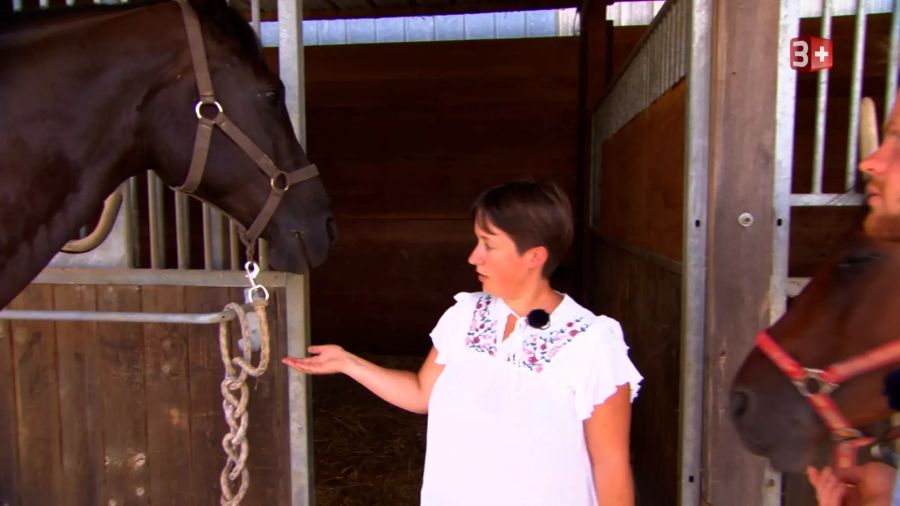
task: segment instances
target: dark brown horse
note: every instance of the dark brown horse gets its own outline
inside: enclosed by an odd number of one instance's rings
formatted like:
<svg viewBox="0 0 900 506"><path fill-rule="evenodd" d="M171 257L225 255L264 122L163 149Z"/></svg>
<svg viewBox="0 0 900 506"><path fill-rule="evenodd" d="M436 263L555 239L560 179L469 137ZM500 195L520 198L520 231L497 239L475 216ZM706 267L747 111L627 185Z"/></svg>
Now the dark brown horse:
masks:
<svg viewBox="0 0 900 506"><path fill-rule="evenodd" d="M198 118L195 112L199 91L181 8L172 0L125 5L76 8L33 14L0 14L0 261L0 309L34 277L91 216L95 216L105 197L127 178L152 168L169 186L183 185L191 164ZM270 160L288 175L310 165L293 132L284 103L283 86L263 62L259 44L247 22L220 0L191 0L200 25L215 97L229 118ZM271 267L298 273L323 262L336 234L327 196L319 178L313 177L289 187L261 234L271 241ZM239 146L217 128L213 131L205 169L195 195L218 207L249 229L273 190L287 186L284 176L272 179ZM215 107L204 105L204 116L215 117Z"/></svg>
<svg viewBox="0 0 900 506"><path fill-rule="evenodd" d="M773 342L803 367L823 369L852 357L872 357L866 353L883 346L889 346L900 337L900 242L879 240L860 234L841 251L828 259L782 317L767 332ZM813 460L819 445L832 439L832 435L818 413L770 357L758 346L749 355L734 379L731 394L731 415L745 445L753 452L769 458L774 467L783 471L799 471ZM891 413L884 392L883 379L890 370L897 368L896 357L887 359L874 369L842 382L830 395L851 426L859 428L887 418ZM814 392L821 385L809 385Z"/></svg>

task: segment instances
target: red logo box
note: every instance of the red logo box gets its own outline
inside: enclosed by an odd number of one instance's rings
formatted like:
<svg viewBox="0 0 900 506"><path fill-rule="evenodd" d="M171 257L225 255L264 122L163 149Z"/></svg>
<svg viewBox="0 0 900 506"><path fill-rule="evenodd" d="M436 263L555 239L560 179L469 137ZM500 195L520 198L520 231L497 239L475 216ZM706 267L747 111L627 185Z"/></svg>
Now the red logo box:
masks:
<svg viewBox="0 0 900 506"><path fill-rule="evenodd" d="M813 36L803 36L791 39L790 48L790 64L792 69L804 72L815 72L821 70L832 68L833 59L832 46L832 40Z"/></svg>

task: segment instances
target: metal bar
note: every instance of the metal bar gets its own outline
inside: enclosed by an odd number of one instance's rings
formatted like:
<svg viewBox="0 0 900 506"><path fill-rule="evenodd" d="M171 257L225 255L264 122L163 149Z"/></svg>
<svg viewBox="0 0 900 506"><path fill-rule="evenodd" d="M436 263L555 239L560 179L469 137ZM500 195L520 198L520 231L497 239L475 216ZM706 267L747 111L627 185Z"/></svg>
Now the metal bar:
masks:
<svg viewBox="0 0 900 506"><path fill-rule="evenodd" d="M858 7L858 0L833 0L832 16L849 16L854 15ZM813 18L822 16L822 6L821 2L807 1L801 1L798 6L797 13L799 18ZM893 0L862 0L866 11L871 14L890 13L893 6Z"/></svg>
<svg viewBox="0 0 900 506"><path fill-rule="evenodd" d="M141 250L138 233L139 227L139 214L140 210L137 197L138 193L137 176L133 176L128 181L127 191L125 192L128 204L126 207L126 233L128 248L128 262L130 266L137 267L141 261L140 254Z"/></svg>
<svg viewBox="0 0 900 506"><path fill-rule="evenodd" d="M288 377L290 458L291 505L296 506L313 504L312 497L313 471L312 452L312 428L310 402L312 385L307 375L291 371ZM310 332L309 303L309 285L307 276L288 275L285 305L291 309L287 314L287 355L297 357L306 356Z"/></svg>
<svg viewBox="0 0 900 506"><path fill-rule="evenodd" d="M148 171L147 175L148 197L148 207L150 250L150 264L151 268L160 268L164 267L165 259L165 240L163 228L164 227L163 184L157 175L152 171Z"/></svg>
<svg viewBox="0 0 900 506"><path fill-rule="evenodd" d="M679 505L697 505L701 503L701 486L704 404L704 374L707 241L708 227L709 132L712 48L711 31L713 19L713 0L690 0L690 4L681 1L677 7L687 9L687 32L681 40L685 40L687 89L685 144L682 276L681 299L682 322L681 326L679 452Z"/></svg>
<svg viewBox="0 0 900 506"><path fill-rule="evenodd" d="M246 274L240 271L206 271L196 270L182 271L171 269L134 269L112 268L97 269L93 268L46 268L35 278L34 283L45 284L108 285L193 286L228 287L246 288L248 284ZM269 288L278 288L286 286L286 273L271 271L265 271L260 273L257 279L259 283Z"/></svg>
<svg viewBox="0 0 900 506"><path fill-rule="evenodd" d="M230 270L241 270L240 259L240 251L239 247L240 243L237 223L233 220L229 220L229 248Z"/></svg>
<svg viewBox="0 0 900 506"><path fill-rule="evenodd" d="M183 314L171 313L145 313L86 311L27 310L7 310L0 310L0 320L27 320L60 321L118 322L131 323L162 323L185 324L212 324L231 320L235 318L233 311L226 311L214 313Z"/></svg>
<svg viewBox="0 0 900 506"><path fill-rule="evenodd" d="M257 243L257 248L260 268L264 270L268 270L270 268L269 263L269 246L268 241L263 239L259 239Z"/></svg>
<svg viewBox="0 0 900 506"><path fill-rule="evenodd" d="M900 0L894 0L891 22L890 40L890 44L886 82L884 118L885 122L889 116L894 104L896 94L898 77L897 75L898 67L898 58L900 58Z"/></svg>
<svg viewBox="0 0 900 506"><path fill-rule="evenodd" d="M828 97L829 69L818 72L818 77L814 139L814 150L812 180L812 193L822 193L822 188L824 165L824 143ZM821 20L821 37L831 39L832 18L831 13L831 0L823 0L823 12Z"/></svg>
<svg viewBox="0 0 900 506"><path fill-rule="evenodd" d="M261 30L260 0L251 0L251 26L253 30L256 34L259 39Z"/></svg>
<svg viewBox="0 0 900 506"><path fill-rule="evenodd" d="M175 210L177 265L178 269L190 269L190 221L188 200L188 196L181 192L175 192Z"/></svg>
<svg viewBox="0 0 900 506"><path fill-rule="evenodd" d="M218 208L210 207L209 220L212 248L210 253L212 260L212 267L218 270L225 269L227 265L226 258L225 258L227 246L225 237L226 217Z"/></svg>
<svg viewBox="0 0 900 506"><path fill-rule="evenodd" d="M211 208L208 204L204 203L202 207L203 246L204 269L208 270L212 270L214 265L212 253L213 247L213 240L211 230L212 225Z"/></svg>
<svg viewBox="0 0 900 506"><path fill-rule="evenodd" d="M794 194L789 197L790 206L795 207L824 206L858 206L864 204L864 195L853 191L842 194Z"/></svg>
<svg viewBox="0 0 900 506"><path fill-rule="evenodd" d="M861 97L861 89L864 54L864 43L866 35L866 17L864 2L860 0L858 5L855 28L853 57L851 74L850 111L846 166L845 190L850 191L854 189L856 183L857 173L858 139L859 127L859 105Z"/></svg>

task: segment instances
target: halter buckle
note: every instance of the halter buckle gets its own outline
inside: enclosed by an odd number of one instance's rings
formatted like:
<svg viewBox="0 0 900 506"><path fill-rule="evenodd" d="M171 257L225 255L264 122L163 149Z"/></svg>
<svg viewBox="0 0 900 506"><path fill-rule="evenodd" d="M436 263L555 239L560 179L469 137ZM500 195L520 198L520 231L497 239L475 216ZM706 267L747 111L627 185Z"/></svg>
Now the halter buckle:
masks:
<svg viewBox="0 0 900 506"><path fill-rule="evenodd" d="M846 428L835 429L831 431L831 435L833 442L838 443L850 441L862 438L864 437L863 433L859 430L855 428L849 427L844 427Z"/></svg>
<svg viewBox="0 0 900 506"><path fill-rule="evenodd" d="M286 172L278 170L280 171L270 178L270 185L273 191L280 192L286 192L290 188L291 184L288 178L288 174Z"/></svg>
<svg viewBox="0 0 900 506"><path fill-rule="evenodd" d="M840 385L828 381L823 378L824 371L820 369L808 368L804 368L804 376L791 380L803 397L809 397L813 395L827 395L834 391Z"/></svg>

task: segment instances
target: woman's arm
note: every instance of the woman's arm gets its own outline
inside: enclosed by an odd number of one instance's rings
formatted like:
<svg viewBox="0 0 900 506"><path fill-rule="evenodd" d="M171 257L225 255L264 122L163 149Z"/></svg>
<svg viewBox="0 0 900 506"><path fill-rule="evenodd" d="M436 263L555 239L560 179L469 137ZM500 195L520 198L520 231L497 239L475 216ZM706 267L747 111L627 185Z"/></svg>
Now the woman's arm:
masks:
<svg viewBox="0 0 900 506"><path fill-rule="evenodd" d="M424 414L428 412L428 405L433 385L443 370L443 366L435 362L437 352L433 347L418 372L384 368L350 353L336 345L309 346L310 356L301 358L287 357L281 361L295 370L308 374L327 374L342 373L352 378L381 398L394 405L412 412Z"/></svg>
<svg viewBox="0 0 900 506"><path fill-rule="evenodd" d="M599 504L605 506L631 506L635 505L633 478L630 462L629 445L630 422L631 416L630 389L629 383L618 387L615 393L605 400L602 404L596 405L590 418L584 421L584 429L587 446L591 461L595 486Z"/></svg>

